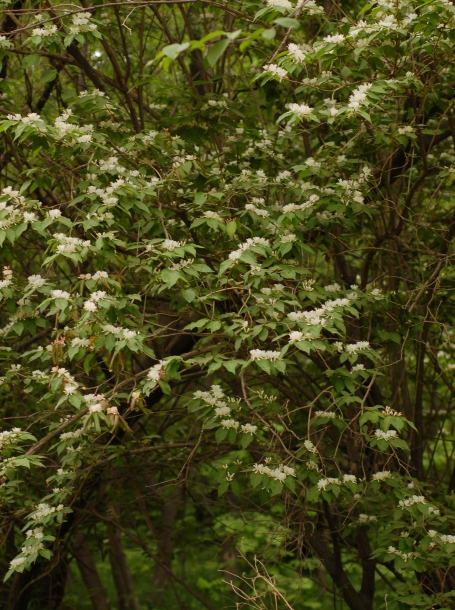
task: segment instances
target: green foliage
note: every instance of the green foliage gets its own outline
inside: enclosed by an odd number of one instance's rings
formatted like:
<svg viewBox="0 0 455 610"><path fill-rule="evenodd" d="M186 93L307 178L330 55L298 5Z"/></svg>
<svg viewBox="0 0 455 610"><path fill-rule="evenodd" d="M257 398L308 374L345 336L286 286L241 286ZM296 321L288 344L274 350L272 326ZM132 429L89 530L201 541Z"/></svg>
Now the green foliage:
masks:
<svg viewBox="0 0 455 610"><path fill-rule="evenodd" d="M0 255L4 269L0 283L1 393L5 429L0 435L4 591L8 609L108 607L110 599L119 608L319 608L388 609L453 607L454 469L452 456L454 371L452 247L455 238L453 108L455 6L443 0L335 4L268 0L225 6L218 3L46 5L38 15L33 4L4 3L1 61ZM91 603L79 599L81 586L86 586Z"/></svg>

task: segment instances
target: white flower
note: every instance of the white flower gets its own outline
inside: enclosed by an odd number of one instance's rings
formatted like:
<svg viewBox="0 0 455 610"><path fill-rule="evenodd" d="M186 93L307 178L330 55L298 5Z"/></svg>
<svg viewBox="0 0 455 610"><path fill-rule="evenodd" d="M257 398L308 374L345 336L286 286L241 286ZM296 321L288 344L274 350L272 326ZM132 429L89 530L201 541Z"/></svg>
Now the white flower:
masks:
<svg viewBox="0 0 455 610"><path fill-rule="evenodd" d="M389 441L390 439L394 438L398 438L398 435L396 430L389 430L385 432L379 429L375 429L375 437L381 440Z"/></svg>
<svg viewBox="0 0 455 610"><path fill-rule="evenodd" d="M305 104L290 103L287 106L291 112L301 117L304 117L309 115L313 113L313 108Z"/></svg>
<svg viewBox="0 0 455 610"><path fill-rule="evenodd" d="M317 410L319 411L315 411L314 416L316 418L320 418L325 417L330 419L334 419L338 417L337 416L336 413L329 411Z"/></svg>
<svg viewBox="0 0 455 610"><path fill-rule="evenodd" d="M290 234L284 235L281 238L281 243L291 243L296 241L297 240L297 236L295 234L291 233Z"/></svg>
<svg viewBox="0 0 455 610"><path fill-rule="evenodd" d="M75 393L77 391L78 387L77 385L71 384L65 384L64 389L64 393L67 395L71 395Z"/></svg>
<svg viewBox="0 0 455 610"><path fill-rule="evenodd" d="M287 71L284 69L272 63L273 64L268 64L263 67L264 71L267 72L271 73L272 75L276 76L281 80L287 76Z"/></svg>
<svg viewBox="0 0 455 610"><path fill-rule="evenodd" d="M367 93L373 84L370 83L365 83L354 89L350 96L349 101L348 108L354 111L358 110L363 102L365 102L367 98Z"/></svg>
<svg viewBox="0 0 455 610"><path fill-rule="evenodd" d="M333 43L340 43L344 41L345 39L344 35L340 34L336 34L334 35L330 35L326 36L323 40L326 42Z"/></svg>
<svg viewBox="0 0 455 610"><path fill-rule="evenodd" d="M357 351L365 350L370 348L370 346L369 342L365 341L361 341L354 344L348 344L345 349L348 353L352 353L353 354L359 352Z"/></svg>
<svg viewBox="0 0 455 610"><path fill-rule="evenodd" d="M163 366L161 363L157 363L159 364L154 365L149 371L147 375L148 378L156 382L160 380L162 376Z"/></svg>
<svg viewBox="0 0 455 610"><path fill-rule="evenodd" d="M223 420L221 421L221 425L223 428L230 429L238 429L239 425L240 425L239 422L232 419L226 419L228 420Z"/></svg>
<svg viewBox="0 0 455 610"><path fill-rule="evenodd" d="M215 409L215 413L216 417L225 417L230 415L231 413L231 408L226 405L227 406L220 406L216 408Z"/></svg>
<svg viewBox="0 0 455 610"><path fill-rule="evenodd" d="M255 349L250 351L250 356L252 361L259 360L278 360L281 355L280 351L265 350Z"/></svg>
<svg viewBox="0 0 455 610"><path fill-rule="evenodd" d="M107 414L116 416L117 415L119 414L118 408L115 406L111 406L113 407L108 407L106 411Z"/></svg>
<svg viewBox="0 0 455 610"><path fill-rule="evenodd" d="M61 211L58 209L52 209L47 211L47 216L52 219L55 220L61 217L62 215Z"/></svg>
<svg viewBox="0 0 455 610"><path fill-rule="evenodd" d="M39 275L32 275L27 278L28 280L29 285L35 288L38 288L42 286L46 283L46 280Z"/></svg>
<svg viewBox="0 0 455 610"><path fill-rule="evenodd" d="M235 261L239 260L242 254L242 251L240 250L235 250L237 251L232 251L229 255L229 259Z"/></svg>
<svg viewBox="0 0 455 610"><path fill-rule="evenodd" d="M280 7L285 8L291 10L294 8L290 1L288 0L267 0L267 3L269 7Z"/></svg>
<svg viewBox="0 0 455 610"><path fill-rule="evenodd" d="M391 476L391 472L389 471L380 471L378 472L373 474L372 476L372 480L381 481L382 481L390 477Z"/></svg>
<svg viewBox="0 0 455 610"><path fill-rule="evenodd" d="M303 333L300 331L294 331L289 334L289 342L291 343L302 340L303 336Z"/></svg>
<svg viewBox="0 0 455 610"><path fill-rule="evenodd" d="M68 300L72 297L71 296L68 292L56 289L51 291L51 296L56 299L64 299Z"/></svg>
<svg viewBox="0 0 455 610"><path fill-rule="evenodd" d="M85 310L89 312L93 312L97 310L97 306L96 303L90 300L86 301L85 301L83 306Z"/></svg>
<svg viewBox="0 0 455 610"><path fill-rule="evenodd" d="M401 508L408 507L409 507L415 504L426 504L426 500L424 496L420 496L414 495L411 497L406 498L403 500L399 501L399 505Z"/></svg>
<svg viewBox="0 0 455 610"><path fill-rule="evenodd" d="M345 474L343 476L343 482L346 483L357 483L357 479L355 475L351 475Z"/></svg>
<svg viewBox="0 0 455 610"><path fill-rule="evenodd" d="M178 248L182 246L182 242L176 241L169 239L165 239L161 245L165 250L172 251L176 248Z"/></svg>
<svg viewBox="0 0 455 610"><path fill-rule="evenodd" d="M358 519L360 523L365 523L375 521L377 521L377 516L364 514L360 514Z"/></svg>
<svg viewBox="0 0 455 610"><path fill-rule="evenodd" d="M257 429L257 426L246 423L248 424L241 425L241 431L246 434L255 434Z"/></svg>
<svg viewBox="0 0 455 610"><path fill-rule="evenodd" d="M22 556L21 556L14 558L10 563L10 568L14 569L15 568L25 563L26 561L26 557Z"/></svg>
<svg viewBox="0 0 455 610"><path fill-rule="evenodd" d="M290 43L288 46L288 51L290 55L295 61L300 63L304 61L306 56L302 49L298 45L294 43Z"/></svg>
<svg viewBox="0 0 455 610"><path fill-rule="evenodd" d="M353 365L352 370L353 372L362 371L366 370L363 364L358 364L354 366Z"/></svg>
<svg viewBox="0 0 455 610"><path fill-rule="evenodd" d="M279 468L275 468L277 469L270 470L270 472L268 473L270 477L281 482L283 482L286 478L286 473L285 473Z"/></svg>
<svg viewBox="0 0 455 610"><path fill-rule="evenodd" d="M96 403L89 406L89 411L91 414L104 411L102 406L100 403Z"/></svg>
<svg viewBox="0 0 455 610"><path fill-rule="evenodd" d="M314 445L312 441L308 440L305 440L304 443L304 447L311 453L316 454L318 453L317 449Z"/></svg>
<svg viewBox="0 0 455 610"><path fill-rule="evenodd" d="M137 331L135 331L127 329L123 329L123 336L125 340L128 340L133 338L137 336Z"/></svg>
<svg viewBox="0 0 455 610"><path fill-rule="evenodd" d="M23 215L23 220L26 222L34 222L36 219L36 214L32 212L24 212Z"/></svg>
<svg viewBox="0 0 455 610"><path fill-rule="evenodd" d="M291 476L294 477L296 476L296 472L294 468L283 465L281 467L283 471L287 476Z"/></svg>
<svg viewBox="0 0 455 610"><path fill-rule="evenodd" d="M87 143L91 141L92 139L92 135L90 134L86 134L78 137L77 137L76 141L80 143Z"/></svg>

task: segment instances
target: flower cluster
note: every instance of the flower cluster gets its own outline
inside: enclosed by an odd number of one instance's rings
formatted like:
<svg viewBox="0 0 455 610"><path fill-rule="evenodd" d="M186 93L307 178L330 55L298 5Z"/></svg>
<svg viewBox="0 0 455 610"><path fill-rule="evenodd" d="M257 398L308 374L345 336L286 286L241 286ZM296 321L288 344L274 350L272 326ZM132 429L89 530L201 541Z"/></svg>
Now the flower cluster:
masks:
<svg viewBox="0 0 455 610"><path fill-rule="evenodd" d="M380 429L376 429L375 432L375 437L380 440L383 440L388 441L395 438L399 438L398 437L397 431L392 429L387 431L383 431Z"/></svg>
<svg viewBox="0 0 455 610"><path fill-rule="evenodd" d="M285 481L287 476L295 477L296 475L295 469L282 464L279 464L277 468L272 469L265 464L254 464L253 468L253 472L257 474L264 474L273 479L281 482Z"/></svg>

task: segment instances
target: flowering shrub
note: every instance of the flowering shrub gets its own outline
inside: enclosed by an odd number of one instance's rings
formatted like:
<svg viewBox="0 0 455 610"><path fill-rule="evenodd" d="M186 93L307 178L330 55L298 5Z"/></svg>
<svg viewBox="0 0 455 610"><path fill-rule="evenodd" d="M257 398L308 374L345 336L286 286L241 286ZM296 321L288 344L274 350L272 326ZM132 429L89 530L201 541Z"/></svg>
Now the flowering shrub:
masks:
<svg viewBox="0 0 455 610"><path fill-rule="evenodd" d="M455 229L452 205L455 172L453 107L455 7L447 0L353 3L273 0L235 4L162 2L48 5L37 14L31 3L5 2L0 51L1 62L0 252L3 274L0 280L3 430L0 434L3 567L8 608L63 607L68 563L76 562L95 608L109 607L87 534L108 542L112 573L129 572L123 545L143 552L154 583L139 602L130 577L115 583L118 598L157 607L179 607L178 586L189 607L278 607L303 607L299 590L310 589L314 608L453 608L455 581L453 567L455 474L452 451L455 350L452 326L452 251ZM192 567L205 565L205 545L194 536L200 530L225 554L194 584L181 573L186 547L193 545ZM233 590L218 580L221 569Z"/></svg>

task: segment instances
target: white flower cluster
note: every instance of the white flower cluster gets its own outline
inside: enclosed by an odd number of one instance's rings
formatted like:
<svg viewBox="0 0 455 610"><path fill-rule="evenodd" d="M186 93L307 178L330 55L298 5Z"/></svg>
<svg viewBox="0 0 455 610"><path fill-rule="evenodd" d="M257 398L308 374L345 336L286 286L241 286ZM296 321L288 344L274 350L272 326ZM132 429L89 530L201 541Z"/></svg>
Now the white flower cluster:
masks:
<svg viewBox="0 0 455 610"><path fill-rule="evenodd" d="M60 511L64 510L64 506L65 505L61 504L56 507L54 507L46 503L41 503L37 505L37 506L35 511L31 514L32 519L39 520Z"/></svg>
<svg viewBox="0 0 455 610"><path fill-rule="evenodd" d="M82 436L83 432L85 431L81 428L74 431L65 432L61 434L60 435L59 437L60 441L73 440L75 440Z"/></svg>
<svg viewBox="0 0 455 610"><path fill-rule="evenodd" d="M326 36L323 40L328 43L335 43L337 44L342 42L345 40L345 36L341 34L333 34L335 35L330 35Z"/></svg>
<svg viewBox="0 0 455 610"><path fill-rule="evenodd" d="M250 351L250 357L252 361L261 360L270 360L272 361L280 359L281 355L281 351L266 350L254 349Z"/></svg>
<svg viewBox="0 0 455 610"><path fill-rule="evenodd" d="M361 523L365 524L370 522L374 522L378 520L377 516L364 514L365 513L361 513L360 515L359 513L358 521Z"/></svg>
<svg viewBox="0 0 455 610"><path fill-rule="evenodd" d="M104 271L98 271L93 274L90 273L86 274L81 274L78 279L85 280L91 280L95 282L96 283L101 280L104 279L108 279L109 277L108 273Z"/></svg>
<svg viewBox="0 0 455 610"><path fill-rule="evenodd" d="M292 312L288 314L288 318L294 322L298 322L303 320L310 325L320 325L324 326L326 323L326 319L332 311L339 307L346 307L350 305L350 300L346 298L339 298L341 299L330 300L325 303L319 308L308 311Z"/></svg>
<svg viewBox="0 0 455 610"><path fill-rule="evenodd" d="M147 378L155 382L158 382L164 375L164 361L162 361L152 366L154 367L151 367L147 374Z"/></svg>
<svg viewBox="0 0 455 610"><path fill-rule="evenodd" d="M325 417L331 419L335 419L337 418L337 414L335 412L319 410L317 411L315 411L314 416L316 418L321 418Z"/></svg>
<svg viewBox="0 0 455 610"><path fill-rule="evenodd" d="M33 124L36 126L37 121L38 122L42 122L42 120L39 114L35 113L29 113L28 115L24 117L23 118L21 114L7 115L8 120L18 121L23 123L26 124Z"/></svg>
<svg viewBox="0 0 455 610"><path fill-rule="evenodd" d="M290 213L298 211L303 211L312 207L320 198L317 194L311 194L306 201L301 204L292 203L284 205L282 209L283 213Z"/></svg>
<svg viewBox="0 0 455 610"><path fill-rule="evenodd" d="M303 63L306 57L306 53L304 51L302 47L294 43L290 43L288 46L288 51L289 55L295 62L299 63Z"/></svg>
<svg viewBox="0 0 455 610"><path fill-rule="evenodd" d="M393 546L389 546L387 550L388 550L389 553L396 555L401 558L406 562L410 559L416 558L419 557L419 553L413 552L405 553L400 551Z"/></svg>
<svg viewBox="0 0 455 610"><path fill-rule="evenodd" d="M68 254L76 252L78 248L88 248L91 246L91 242L88 240L83 240L79 238L68 236L62 233L57 233L52 236L58 243L56 250L58 254Z"/></svg>
<svg viewBox="0 0 455 610"><path fill-rule="evenodd" d="M411 497L409 497L399 501L399 507L402 508L408 507L412 506L416 504L426 504L426 500L424 496L420 496L414 495Z"/></svg>
<svg viewBox="0 0 455 610"><path fill-rule="evenodd" d="M345 350L346 352L351 354L355 354L359 351L366 350L370 348L370 346L369 342L365 341L361 341L354 344L350 344L346 345Z"/></svg>
<svg viewBox="0 0 455 610"><path fill-rule="evenodd" d="M63 377L64 389L64 394L68 395L74 394L78 389L79 385L73 376L69 372L68 370L62 367L60 368L55 365L52 369L52 372L54 375Z"/></svg>
<svg viewBox="0 0 455 610"><path fill-rule="evenodd" d="M196 399L201 399L209 405L215 408L215 417L228 417L231 413L231 407L228 406L224 392L219 385L212 385L210 392L204 391L198 391L194 392L193 397ZM223 419L220 423L223 428L238 430L238 429L245 434L255 434L258 426L248 423L241 425L239 421L232 419Z"/></svg>
<svg viewBox="0 0 455 610"><path fill-rule="evenodd" d="M311 107L305 104L291 103L287 105L287 109L291 112L297 116L302 117L302 118L310 115L314 112L314 108Z"/></svg>
<svg viewBox="0 0 455 610"><path fill-rule="evenodd" d="M0 445L3 445L2 446L8 442L11 442L18 438L20 431L21 433L21 428L16 427L9 431L4 431L0 432Z"/></svg>
<svg viewBox="0 0 455 610"><path fill-rule="evenodd" d="M321 490L325 490L328 485L341 485L341 483L340 479L336 478L328 477L329 478L324 478L319 480L317 484L317 488L321 491Z"/></svg>
<svg viewBox="0 0 455 610"><path fill-rule="evenodd" d="M288 0L267 0L267 5L270 7L276 7L285 8L291 11L294 7L290 1Z"/></svg>
<svg viewBox="0 0 455 610"><path fill-rule="evenodd" d="M184 245L183 242L175 241L170 239L166 239L161 243L162 248L168 251L173 251L174 249L182 247Z"/></svg>
<svg viewBox="0 0 455 610"><path fill-rule="evenodd" d="M324 478L319 480L317 484L317 488L321 491L326 489L328 485L335 485L339 486L343 484L352 483L357 484L357 476L353 475L344 474L342 479L330 477Z"/></svg>
<svg viewBox="0 0 455 610"><path fill-rule="evenodd" d="M319 452L318 451L316 447L314 446L313 442L307 439L307 440L304 441L304 446L306 450L315 455Z"/></svg>
<svg viewBox="0 0 455 610"><path fill-rule="evenodd" d="M85 14L74 14L72 17L72 24L69 28L69 32L74 35L76 35L82 32L93 31L97 29L97 25L95 23L91 23L89 17Z"/></svg>
<svg viewBox="0 0 455 610"><path fill-rule="evenodd" d="M102 329L104 333L107 333L116 335L118 339L123 339L128 340L133 338L138 335L137 331L132 330L120 327L118 327L108 324L110 325L104 325Z"/></svg>
<svg viewBox="0 0 455 610"><path fill-rule="evenodd" d="M256 207L254 204L250 203L245 205L246 210L256 214L257 216L264 217L268 217L270 213L266 210L261 208Z"/></svg>
<svg viewBox="0 0 455 610"><path fill-rule="evenodd" d="M349 109L354 112L358 111L367 99L367 94L373 83L364 83L359 86L355 89L353 91L350 96L348 106Z"/></svg>
<svg viewBox="0 0 455 610"><path fill-rule="evenodd" d="M34 28L32 31L32 36L35 36L46 37L54 35L57 33L58 29L56 25L46 24L44 28Z"/></svg>
<svg viewBox="0 0 455 610"><path fill-rule="evenodd" d="M98 306L98 302L109 297L105 291L96 291L90 294L90 299L84 302L83 307L87 312L93 312L97 310Z"/></svg>
<svg viewBox="0 0 455 610"><path fill-rule="evenodd" d="M12 271L9 267L4 267L3 270L3 277L4 279L0 281L0 289L6 288L7 287L11 285L12 281L13 272Z"/></svg>
<svg viewBox="0 0 455 610"><path fill-rule="evenodd" d="M270 243L267 239L259 237L255 237L253 238L249 238L243 243L238 245L238 250L232 251L229 255L229 259L234 261L239 260L243 252L247 250L252 247L260 246L265 247L270 247Z"/></svg>
<svg viewBox="0 0 455 610"><path fill-rule="evenodd" d="M389 440L394 438L398 438L398 435L396 430L391 430L393 429L384 432L380 429L376 429L375 432L375 437L380 440L382 440L389 441Z"/></svg>
<svg viewBox="0 0 455 610"><path fill-rule="evenodd" d="M372 476L372 480L381 481L388 479L391 475L391 472L389 471L380 471L378 472L373 474Z"/></svg>
<svg viewBox="0 0 455 610"><path fill-rule="evenodd" d="M265 464L254 464L253 471L257 474L264 474L275 480L282 482L286 479L287 476L295 477L296 475L295 469L284 465L280 463L276 469L272 469Z"/></svg>
<svg viewBox="0 0 455 610"><path fill-rule="evenodd" d="M287 75L287 71L283 68L280 67L273 63L265 65L264 65L263 69L264 71L269 73L279 78L279 80L283 80Z"/></svg>

